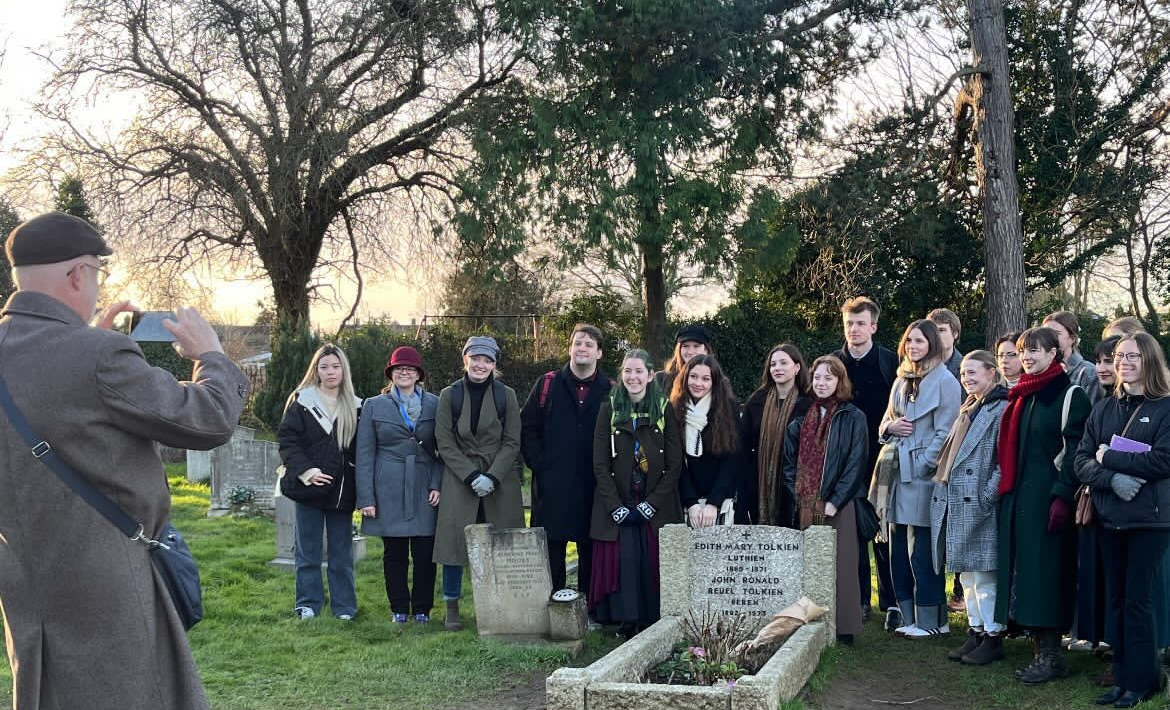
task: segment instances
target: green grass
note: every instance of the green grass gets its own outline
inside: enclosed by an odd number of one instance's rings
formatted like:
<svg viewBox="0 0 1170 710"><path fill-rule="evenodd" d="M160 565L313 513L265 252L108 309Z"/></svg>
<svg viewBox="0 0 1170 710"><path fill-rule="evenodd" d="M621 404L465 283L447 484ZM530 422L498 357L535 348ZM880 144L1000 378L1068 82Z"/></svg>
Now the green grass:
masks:
<svg viewBox="0 0 1170 710"><path fill-rule="evenodd" d="M453 633L441 630L441 601L436 600L436 619L427 627L391 623L381 573L381 541L367 538L367 558L356 564L360 614L349 624L327 615L303 623L293 618L293 573L267 564L275 555L275 524L267 518L207 518L209 487L186 482L184 464L169 465L176 525L185 533L201 566L207 617L189 636L211 705L218 710L335 710L392 707L397 709L466 707L534 674L566 665L585 665L617 646L617 640L596 633L589 636L584 653L574 660L555 646L517 646L478 638L474 626L474 611L470 598L463 602L464 631ZM801 697L782 705L782 710L831 707L843 688L853 688L867 700L904 701L930 695L959 709L1090 707L1100 691L1092 679L1105 665L1086 652L1068 654L1073 677L1033 688L1020 685L1011 673L1030 659L1030 646L1023 640L1007 641L1008 659L980 669L946 661L945 652L963 642L963 615L951 614L952 637L914 642L886 634L876 615L852 647L837 646L827 649ZM0 663L0 707L9 707L11 678L8 663ZM911 678L909 690L888 680Z"/></svg>
<svg viewBox="0 0 1170 710"><path fill-rule="evenodd" d="M927 640L908 640L885 632L876 614L852 646L837 646L827 649L801 697L782 706L783 710L802 710L809 707L832 708L843 701L842 687L862 692L874 703L900 705L921 697L931 696L953 708L1041 710L1072 707L1094 707L1092 700L1106 689L1094 685L1094 677L1105 669L1105 663L1090 653L1072 652L1066 654L1071 672L1070 677L1038 686L1024 686L1014 678L1013 671L1028 664L1032 656L1031 643L1024 638L1005 641L1006 659L983 667L969 666L947 660L946 653L964 642L967 631L963 615L951 613L951 636Z"/></svg>
<svg viewBox="0 0 1170 710"><path fill-rule="evenodd" d="M470 594L463 603L464 631L453 633L442 630L441 600L436 600L435 617L427 627L391 623L381 569L381 540L367 538L367 558L356 564L359 612L354 622L341 622L327 615L303 622L293 618L294 584L293 572L268 565L275 555L275 523L267 518L207 517L209 487L186 482L183 464L168 465L173 495L173 521L186 536L201 566L206 618L188 634L212 708L219 710L269 709L328 710L381 707L410 708L461 707L538 672L548 672L563 665L585 665L615 647L617 642L592 633L584 652L575 661L557 646L521 646L477 638ZM11 678L7 662L0 665L0 706L9 707Z"/></svg>

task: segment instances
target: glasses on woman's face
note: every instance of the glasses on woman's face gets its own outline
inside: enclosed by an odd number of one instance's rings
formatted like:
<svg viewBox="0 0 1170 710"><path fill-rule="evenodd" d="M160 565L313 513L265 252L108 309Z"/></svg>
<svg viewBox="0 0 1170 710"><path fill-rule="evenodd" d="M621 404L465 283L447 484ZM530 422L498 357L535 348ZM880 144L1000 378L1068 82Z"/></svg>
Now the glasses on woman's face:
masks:
<svg viewBox="0 0 1170 710"><path fill-rule="evenodd" d="M1119 361L1138 362L1141 360L1142 356L1140 352L1114 352L1113 356L1115 362Z"/></svg>

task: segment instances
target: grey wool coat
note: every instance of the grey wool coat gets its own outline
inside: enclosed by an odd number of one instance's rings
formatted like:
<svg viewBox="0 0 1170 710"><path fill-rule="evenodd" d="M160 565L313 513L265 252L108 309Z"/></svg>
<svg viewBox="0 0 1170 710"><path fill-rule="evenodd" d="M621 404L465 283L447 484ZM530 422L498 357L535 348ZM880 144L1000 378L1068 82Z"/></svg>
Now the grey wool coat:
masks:
<svg viewBox="0 0 1170 710"><path fill-rule="evenodd" d="M383 537L426 537L435 535L436 511L427 501L430 490L441 490L442 465L432 454L436 446L435 431L438 396L424 391L422 395L422 408L413 432L406 424L397 401L389 393L366 399L358 424L356 458L357 509L374 505L377 517L362 517L362 533Z"/></svg>
<svg viewBox="0 0 1170 710"><path fill-rule="evenodd" d="M954 457L948 485L936 484L931 503L931 535L935 570L948 572L991 571L996 570L996 550L997 530L996 513L1000 472L996 456L1001 417L1007 405L1006 390L997 387L978 408L965 436Z"/></svg>
<svg viewBox="0 0 1170 710"><path fill-rule="evenodd" d="M471 432L471 394L465 391L463 408L458 423L452 421L451 390L450 385L440 393L436 417L436 439L444 467L442 478L442 499L439 507L433 560L440 564L466 566L468 561L464 527L476 523L481 500L485 522L501 528L525 527L521 489L522 465L520 454L520 410L514 389L506 387L505 424L501 426L490 386L483 398L476 433ZM490 474L499 482L494 491L481 499L464 480L475 470Z"/></svg>
<svg viewBox="0 0 1170 710"><path fill-rule="evenodd" d="M891 391L889 405L879 427L880 443L896 441L899 458L899 478L893 482L887 511L891 523L924 527L930 527L930 508L934 485L932 478L942 446L957 415L962 401L960 385L944 364L939 364L922 378L914 401L910 401L907 390L908 380L900 376L895 382ZM904 416L913 423L913 430L908 437L892 437L886 433L887 426L899 416Z"/></svg>
<svg viewBox="0 0 1170 710"><path fill-rule="evenodd" d="M23 710L52 709L184 710L208 707L181 622L143 543L129 540L38 461L4 416L0 429L0 591L13 676L13 707ZM195 365L191 382L178 382L169 372L149 366L137 345L124 334L89 327L64 303L41 293L22 291L11 296L0 319L0 368L14 399L34 429L69 465L143 525L145 534L155 537L169 517L171 501L164 469L154 442L176 447L209 449L228 441L244 405L249 381L223 353L206 353Z"/></svg>

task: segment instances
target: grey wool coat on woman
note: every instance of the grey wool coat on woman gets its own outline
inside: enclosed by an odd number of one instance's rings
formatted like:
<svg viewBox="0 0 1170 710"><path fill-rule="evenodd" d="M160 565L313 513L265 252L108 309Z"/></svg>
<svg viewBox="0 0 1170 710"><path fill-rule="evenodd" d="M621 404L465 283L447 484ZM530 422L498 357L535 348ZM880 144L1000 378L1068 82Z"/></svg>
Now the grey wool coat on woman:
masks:
<svg viewBox="0 0 1170 710"><path fill-rule="evenodd" d="M482 500L485 521L501 528L525 527L521 490L522 464L520 456L520 410L514 389L506 387L505 423L501 426L490 384L482 401L476 434L471 432L471 394L465 391L463 408L458 423L452 421L451 387L444 388L439 397L436 418L436 439L444 467L433 560L440 564L466 566L468 562L464 528L477 522L477 514ZM499 482L494 491L481 499L464 480L475 470L492 475Z"/></svg>
<svg viewBox="0 0 1170 710"><path fill-rule="evenodd" d="M430 490L440 490L442 466L433 454L436 446L435 432L438 396L423 391L421 412L412 431L406 424L397 401L389 393L365 400L358 426L356 456L357 509L372 506L376 507L376 517L362 519L362 533L383 537L426 537L435 535L436 511L427 501Z"/></svg>
<svg viewBox="0 0 1170 710"><path fill-rule="evenodd" d="M13 679L12 707L22 710L194 710L208 707L184 630L145 544L130 540L71 490L38 460L0 413L0 592ZM41 293L21 291L10 297L0 321L0 368L16 403L39 436L51 444L63 461L142 524L147 535L155 538L170 515L171 501L166 474L154 442L181 448L210 449L229 440L244 404L248 380L224 353L208 352L195 364L191 382L178 382L169 372L149 366L137 344L121 333L89 327L66 304Z"/></svg>
<svg viewBox="0 0 1170 710"><path fill-rule="evenodd" d="M946 572L991 571L996 570L996 513L1000 472L996 456L1001 417L1007 405L1006 389L996 387L978 408L965 436L954 457L948 486L936 483L931 503L931 535L935 570L941 572L945 563Z"/></svg>
<svg viewBox="0 0 1170 710"><path fill-rule="evenodd" d="M896 442L899 458L899 477L891 486L891 498L887 507L889 521L896 524L926 527L930 526L930 508L934 485L932 478L942 446L957 415L961 401L961 386L944 364L938 364L921 379L914 401L908 400L908 380L900 376L894 383L890 396L890 402L879 428L881 434L880 443ZM899 416L904 416L913 423L913 430L908 437L893 437L886 433L887 426Z"/></svg>

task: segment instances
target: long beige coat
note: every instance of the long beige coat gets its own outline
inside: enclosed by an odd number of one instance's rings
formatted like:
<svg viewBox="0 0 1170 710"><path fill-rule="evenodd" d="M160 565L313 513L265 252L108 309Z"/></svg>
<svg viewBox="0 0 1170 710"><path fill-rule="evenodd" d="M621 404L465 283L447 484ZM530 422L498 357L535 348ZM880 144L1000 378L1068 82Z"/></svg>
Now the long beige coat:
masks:
<svg viewBox="0 0 1170 710"><path fill-rule="evenodd" d="M476 434L471 432L471 394L465 391L463 407L457 424L452 421L451 386L440 393L436 416L435 434L438 450L444 464L440 503L438 511L433 560L439 564L467 566L468 558L464 528L476 522L481 500L485 522L501 528L525 527L521 487L522 465L520 454L520 410L514 389L506 387L505 422L501 425L490 385L483 397ZM464 480L475 470L490 474L500 482L494 491L481 499Z"/></svg>
<svg viewBox="0 0 1170 710"><path fill-rule="evenodd" d="M151 564L146 546L125 537L33 457L25 443L0 413L0 594L14 682L14 710L190 709L208 707L185 634L165 588ZM20 291L10 298L0 318L0 369L15 400L36 432L53 446L62 459L143 524L148 535L158 534L170 512L170 493L154 441L177 447L208 449L227 441L243 407L248 381L226 356L213 352L196 364L191 383L179 383L167 372L147 365L137 345L123 334L88 327L69 307L47 295Z"/></svg>

